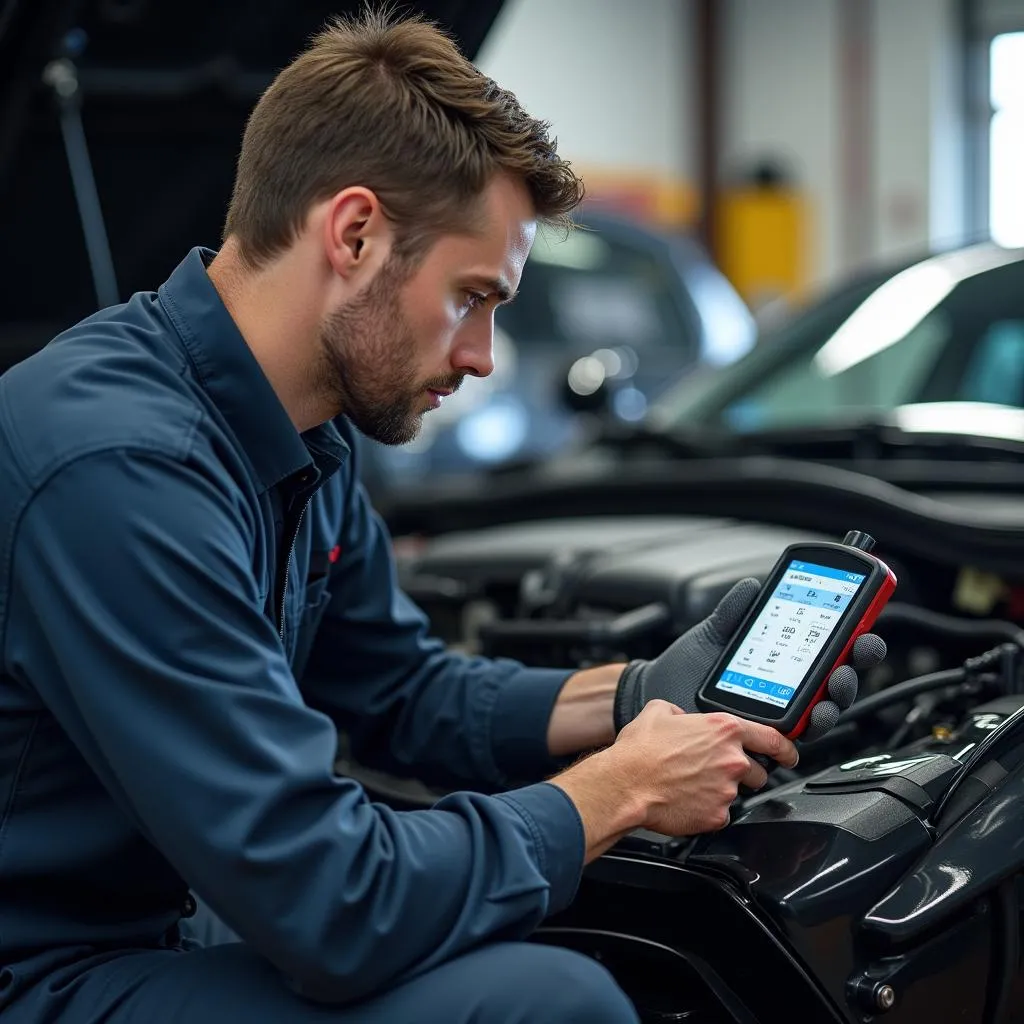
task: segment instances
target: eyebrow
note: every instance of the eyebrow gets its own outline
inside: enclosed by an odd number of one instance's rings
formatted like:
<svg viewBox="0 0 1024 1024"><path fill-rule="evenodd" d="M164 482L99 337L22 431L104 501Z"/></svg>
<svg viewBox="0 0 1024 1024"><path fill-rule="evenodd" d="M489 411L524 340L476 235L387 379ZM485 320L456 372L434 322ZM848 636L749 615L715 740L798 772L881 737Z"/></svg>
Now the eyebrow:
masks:
<svg viewBox="0 0 1024 1024"><path fill-rule="evenodd" d="M501 304L506 304L514 300L519 292L513 291L507 281L502 277L495 277L481 276L472 278L472 283L487 288L489 292L497 295Z"/></svg>

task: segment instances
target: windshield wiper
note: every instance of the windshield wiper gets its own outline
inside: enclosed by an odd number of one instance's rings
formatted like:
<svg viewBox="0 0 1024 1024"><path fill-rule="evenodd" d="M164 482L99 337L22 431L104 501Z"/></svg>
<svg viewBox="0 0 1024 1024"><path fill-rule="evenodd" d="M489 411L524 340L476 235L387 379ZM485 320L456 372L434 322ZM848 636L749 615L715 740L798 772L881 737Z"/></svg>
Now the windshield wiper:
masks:
<svg viewBox="0 0 1024 1024"><path fill-rule="evenodd" d="M741 438L730 431L699 428L691 428L668 430L654 427L647 423L631 424L607 420L593 440L596 444L633 453L650 450L657 454L686 458L705 458L734 453Z"/></svg>

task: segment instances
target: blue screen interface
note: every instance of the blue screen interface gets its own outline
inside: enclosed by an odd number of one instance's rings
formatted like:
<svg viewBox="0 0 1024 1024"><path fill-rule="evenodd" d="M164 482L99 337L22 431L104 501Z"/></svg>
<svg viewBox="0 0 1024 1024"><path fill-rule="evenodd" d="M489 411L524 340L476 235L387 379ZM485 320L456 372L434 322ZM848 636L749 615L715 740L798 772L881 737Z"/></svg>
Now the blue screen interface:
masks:
<svg viewBox="0 0 1024 1024"><path fill-rule="evenodd" d="M792 561L716 684L716 689L758 700L785 709L821 648L827 643L846 609L866 579L866 575L812 563Z"/></svg>

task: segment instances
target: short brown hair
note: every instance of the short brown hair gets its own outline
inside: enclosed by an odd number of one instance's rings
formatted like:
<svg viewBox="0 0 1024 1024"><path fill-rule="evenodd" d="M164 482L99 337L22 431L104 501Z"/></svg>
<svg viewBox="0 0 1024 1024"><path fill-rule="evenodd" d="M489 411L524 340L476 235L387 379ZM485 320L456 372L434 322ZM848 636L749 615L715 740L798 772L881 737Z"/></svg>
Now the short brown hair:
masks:
<svg viewBox="0 0 1024 1024"><path fill-rule="evenodd" d="M582 182L558 154L547 123L528 116L512 93L502 89L480 72L442 31L419 16L399 18L385 10L371 10L358 18L338 18L314 38L310 47L276 77L251 113L244 136L224 234L238 238L243 258L254 267L262 266L291 243L313 204L349 186L361 185L373 190L396 229L396 256L414 259L438 236L468 228L477 200L497 171L511 174L526 184L539 220L563 225L584 196Z"/></svg>

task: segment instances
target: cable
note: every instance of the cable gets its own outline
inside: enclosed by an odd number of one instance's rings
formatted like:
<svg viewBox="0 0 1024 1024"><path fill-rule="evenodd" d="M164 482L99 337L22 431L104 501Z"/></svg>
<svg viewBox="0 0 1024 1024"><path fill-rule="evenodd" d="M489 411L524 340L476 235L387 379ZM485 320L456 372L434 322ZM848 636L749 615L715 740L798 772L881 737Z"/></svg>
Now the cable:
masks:
<svg viewBox="0 0 1024 1024"><path fill-rule="evenodd" d="M968 678L965 668L958 668L939 671L905 681L864 698L855 703L840 716L838 724L846 724L867 717L892 704L910 700L918 695L932 690L963 683Z"/></svg>
<svg viewBox="0 0 1024 1024"><path fill-rule="evenodd" d="M118 304L119 296L114 263L97 188L78 102L79 94L77 70L70 60L61 59L50 62L44 73L44 80L53 90L58 102L60 126L98 304L102 308Z"/></svg>
<svg viewBox="0 0 1024 1024"><path fill-rule="evenodd" d="M1024 630L1009 621L992 619L986 620L969 620L897 602L890 602L878 617L877 626L882 630L891 623L909 623L938 633L966 638L991 638L1009 641L1024 649Z"/></svg>

